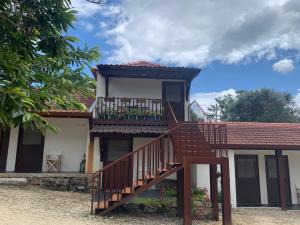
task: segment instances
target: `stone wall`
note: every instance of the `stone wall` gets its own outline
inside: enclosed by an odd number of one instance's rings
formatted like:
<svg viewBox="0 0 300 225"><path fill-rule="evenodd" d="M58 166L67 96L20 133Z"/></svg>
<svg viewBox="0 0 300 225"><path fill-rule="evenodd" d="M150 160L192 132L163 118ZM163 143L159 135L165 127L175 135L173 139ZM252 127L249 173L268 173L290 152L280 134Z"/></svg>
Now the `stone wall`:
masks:
<svg viewBox="0 0 300 225"><path fill-rule="evenodd" d="M14 174L6 173L0 175L0 177L7 179L7 180L12 179L26 179L27 183L33 185L38 186L51 190L63 191L82 192L86 192L86 193L91 191L91 181L92 175L87 174L83 174L53 173L41 173L39 174L35 173L21 174L13 173Z"/></svg>
<svg viewBox="0 0 300 225"><path fill-rule="evenodd" d="M33 185L38 185L42 188L45 188L51 190L63 191L80 192L90 192L90 179L87 177L27 177L27 183Z"/></svg>

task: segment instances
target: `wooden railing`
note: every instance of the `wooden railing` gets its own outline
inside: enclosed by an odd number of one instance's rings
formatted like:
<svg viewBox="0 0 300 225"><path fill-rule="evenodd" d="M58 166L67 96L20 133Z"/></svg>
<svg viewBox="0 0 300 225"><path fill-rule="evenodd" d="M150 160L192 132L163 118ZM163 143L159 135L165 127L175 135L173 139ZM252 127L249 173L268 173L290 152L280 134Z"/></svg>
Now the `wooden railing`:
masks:
<svg viewBox="0 0 300 225"><path fill-rule="evenodd" d="M130 153L113 162L94 174L92 180L92 198L91 209L93 214L95 208L101 209L102 213L107 211L116 206L116 201L119 204L126 201L123 196L134 195L135 191L147 187L149 180L158 178L164 172L168 172L168 165L172 165L182 162L182 157L192 155L200 157L227 157L226 143L227 137L226 125L219 123L180 122L177 121L174 113L169 103L166 103L166 116L170 124L170 130L162 135Z"/></svg>
<svg viewBox="0 0 300 225"><path fill-rule="evenodd" d="M175 156L172 150L172 145L171 134L175 128L162 135L132 152L113 162L94 174L92 180L92 202L91 209L93 214L94 208L100 208L105 209L109 207L112 202L123 201L122 197L127 194L132 194L136 188L146 185L146 181L153 179L158 176L158 174L164 170L167 166L175 161Z"/></svg>
<svg viewBox="0 0 300 225"><path fill-rule="evenodd" d="M97 97L96 116L97 119L108 120L162 120L164 117L164 112L163 101L160 99L136 98L134 98L122 97L124 98L116 97Z"/></svg>

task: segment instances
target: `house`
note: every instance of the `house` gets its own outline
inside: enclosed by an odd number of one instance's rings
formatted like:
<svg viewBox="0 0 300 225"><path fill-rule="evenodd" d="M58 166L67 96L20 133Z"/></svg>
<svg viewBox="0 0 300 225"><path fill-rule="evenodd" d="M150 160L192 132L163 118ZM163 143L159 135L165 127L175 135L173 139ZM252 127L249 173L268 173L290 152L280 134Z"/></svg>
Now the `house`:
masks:
<svg viewBox="0 0 300 225"><path fill-rule="evenodd" d="M248 206L280 206L283 210L299 205L300 176L298 172L300 167L300 124L252 123L234 123L210 122L204 118L200 121L191 121L190 90L192 80L201 72L199 68L167 67L142 61L132 63L116 65L99 64L92 72L97 82L96 100L88 104L89 112L48 112L49 121L62 129L57 135L48 133L43 137L32 131L25 135L22 128L11 129L10 134L6 132L2 133L0 164L3 171L18 172L20 167L17 161L36 160L36 170L31 172L45 171L45 155L59 150L63 154L62 172L71 172L78 171L83 154L86 154L86 173L93 173L92 184L92 213L105 214L128 200L167 178L177 180L179 215L183 216L185 225L191 224L191 197L191 186L204 186L208 188L212 204L214 220L218 220L218 190L222 190L223 202L222 208L223 224L231 224L231 207ZM22 163L21 167L23 172L30 172L23 168L30 164ZM39 152L37 160L35 152ZM26 149L27 142L30 147Z"/></svg>
<svg viewBox="0 0 300 225"><path fill-rule="evenodd" d="M48 156L61 156L61 172L78 173L80 168L80 164L87 150L87 146L89 139L89 135L90 123L92 119L92 112L82 112L75 110L69 110L51 109L48 113L39 113L46 117L49 123L57 127L58 131L57 133L47 130L44 136L40 131L35 129L19 127L13 128L9 130L0 130L0 172L34 173L43 172L48 172L47 159ZM84 98L82 96L78 96L79 100L89 109L94 101L94 97Z"/></svg>

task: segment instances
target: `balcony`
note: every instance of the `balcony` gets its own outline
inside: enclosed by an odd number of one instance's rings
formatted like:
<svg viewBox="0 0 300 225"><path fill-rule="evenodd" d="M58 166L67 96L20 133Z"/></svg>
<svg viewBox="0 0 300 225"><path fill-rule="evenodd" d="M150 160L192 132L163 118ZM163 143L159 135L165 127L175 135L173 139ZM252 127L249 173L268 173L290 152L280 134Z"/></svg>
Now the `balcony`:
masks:
<svg viewBox="0 0 300 225"><path fill-rule="evenodd" d="M137 124L145 125L160 124L164 124L165 120L164 105L161 99L136 98L120 97L98 97L97 100L96 112L95 113L97 123L102 124Z"/></svg>

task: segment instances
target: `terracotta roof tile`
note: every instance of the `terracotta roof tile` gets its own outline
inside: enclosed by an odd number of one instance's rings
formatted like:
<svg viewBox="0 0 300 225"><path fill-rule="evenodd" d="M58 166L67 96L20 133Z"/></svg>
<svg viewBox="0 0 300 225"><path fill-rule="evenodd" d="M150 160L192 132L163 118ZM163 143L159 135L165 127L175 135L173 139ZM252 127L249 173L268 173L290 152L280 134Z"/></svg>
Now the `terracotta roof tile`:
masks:
<svg viewBox="0 0 300 225"><path fill-rule="evenodd" d="M158 64L155 64L150 62L144 61L133 61L135 62L130 62L125 64L121 64L121 65L128 66L135 66L140 67L138 66L145 67L164 67Z"/></svg>
<svg viewBox="0 0 300 225"><path fill-rule="evenodd" d="M227 122L227 132L228 144L234 146L239 146L243 145L244 147L249 146L259 146L268 148L281 147L286 147L287 150L290 147L294 149L298 146L300 151L300 123L260 123L238 122Z"/></svg>

